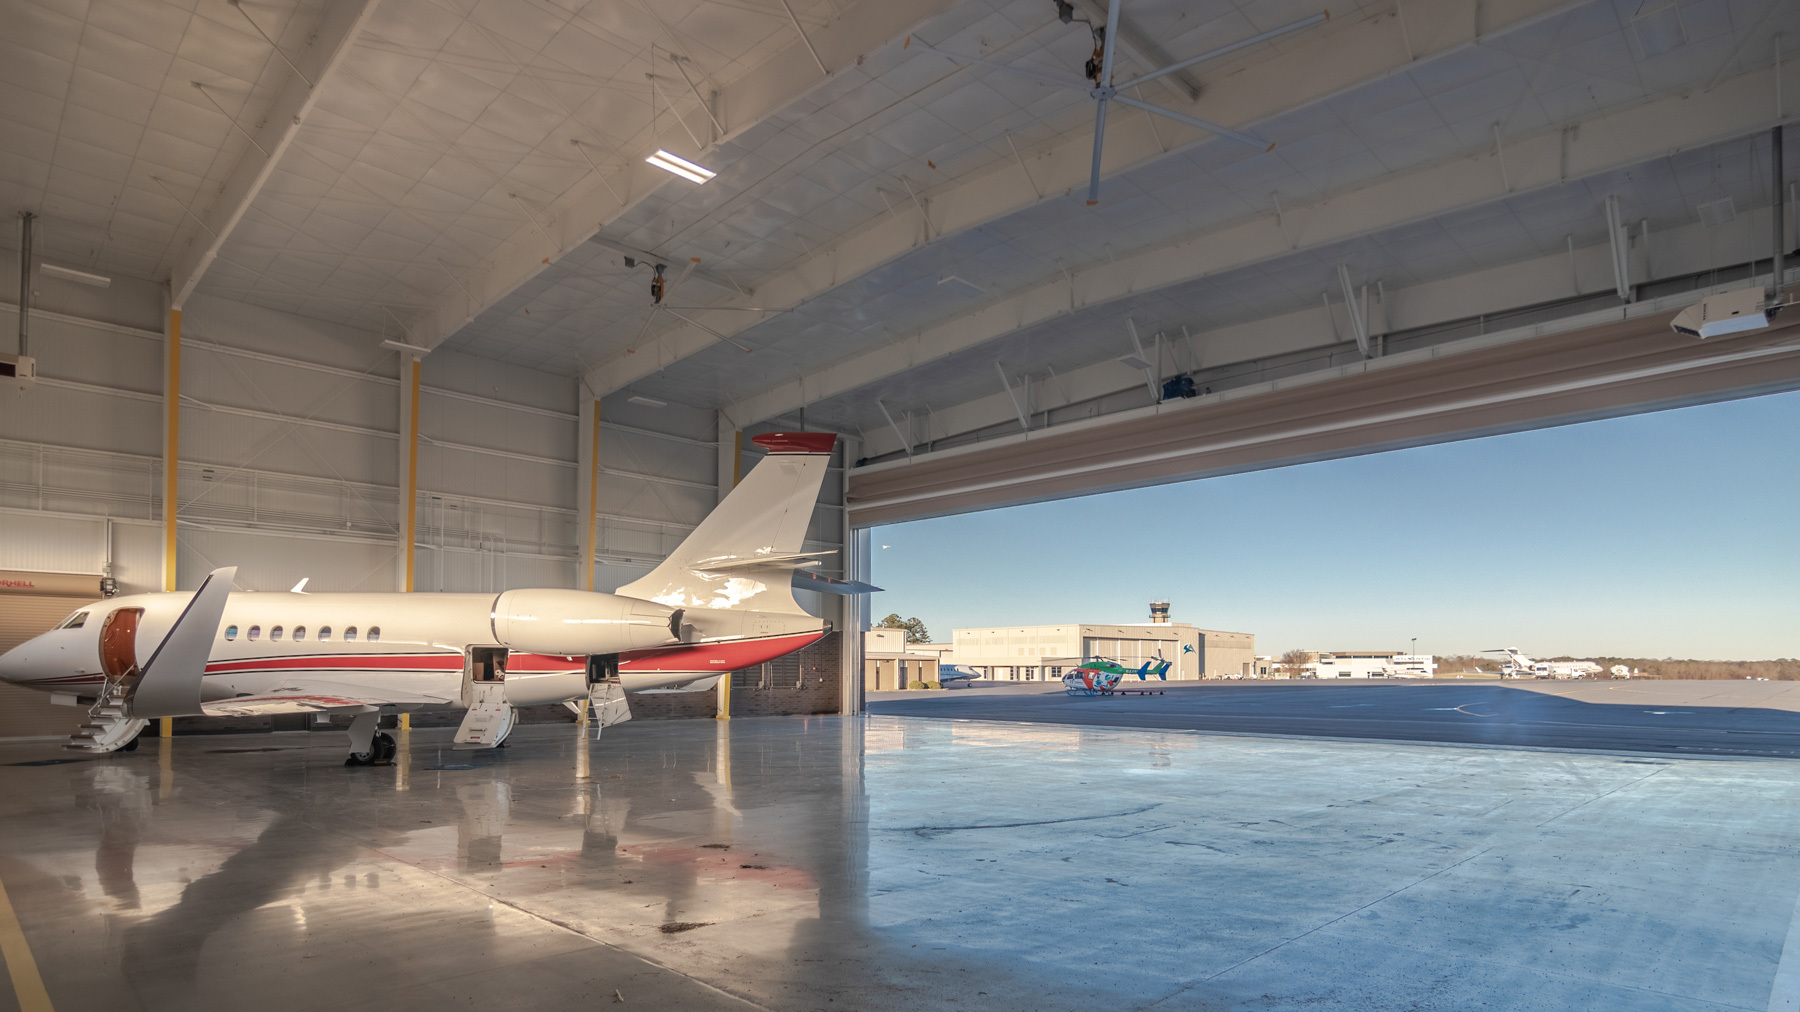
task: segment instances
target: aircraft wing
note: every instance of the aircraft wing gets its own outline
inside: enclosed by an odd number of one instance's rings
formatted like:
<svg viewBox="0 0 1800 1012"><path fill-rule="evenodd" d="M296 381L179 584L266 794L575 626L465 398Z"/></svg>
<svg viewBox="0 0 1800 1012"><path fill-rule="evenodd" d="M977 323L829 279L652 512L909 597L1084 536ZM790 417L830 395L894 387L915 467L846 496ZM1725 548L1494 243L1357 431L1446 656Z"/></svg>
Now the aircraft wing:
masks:
<svg viewBox="0 0 1800 1012"><path fill-rule="evenodd" d="M349 707L401 704L448 704L459 700L428 694L403 692L350 682L309 681L306 688L290 692L276 692L211 701L202 704L206 716L258 716L329 711Z"/></svg>

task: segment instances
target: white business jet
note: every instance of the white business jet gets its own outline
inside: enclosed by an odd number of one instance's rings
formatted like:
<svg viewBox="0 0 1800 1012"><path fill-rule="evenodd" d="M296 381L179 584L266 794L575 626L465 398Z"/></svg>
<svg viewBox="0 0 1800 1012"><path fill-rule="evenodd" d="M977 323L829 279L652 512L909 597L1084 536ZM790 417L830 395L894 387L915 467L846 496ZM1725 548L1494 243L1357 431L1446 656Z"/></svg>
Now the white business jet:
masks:
<svg viewBox="0 0 1800 1012"><path fill-rule="evenodd" d="M1508 659L1502 663L1502 677L1550 679L1564 679L1592 677L1603 671L1601 665L1591 661L1537 661L1523 654L1516 648L1494 648L1483 652L1505 653Z"/></svg>
<svg viewBox="0 0 1800 1012"><path fill-rule="evenodd" d="M724 673L776 659L828 634L831 624L802 610L791 592L795 583L832 593L864 593L876 588L805 573L824 553L801 550L836 437L829 433L780 433L752 437L768 454L668 558L645 577L609 593L529 588L494 594L410 593L232 593L235 568L215 569L196 592L128 595L83 606L60 625L0 656L0 675L5 681L54 694L53 701L88 706L89 719L69 747L106 753L131 744L151 719L186 715L251 716L313 712L349 716L349 765L370 765L392 758L396 742L376 727L381 715L441 709L467 710L455 738L458 747L493 748L506 740L518 706L591 702L600 728L630 718L624 692L698 692L712 689Z"/></svg>

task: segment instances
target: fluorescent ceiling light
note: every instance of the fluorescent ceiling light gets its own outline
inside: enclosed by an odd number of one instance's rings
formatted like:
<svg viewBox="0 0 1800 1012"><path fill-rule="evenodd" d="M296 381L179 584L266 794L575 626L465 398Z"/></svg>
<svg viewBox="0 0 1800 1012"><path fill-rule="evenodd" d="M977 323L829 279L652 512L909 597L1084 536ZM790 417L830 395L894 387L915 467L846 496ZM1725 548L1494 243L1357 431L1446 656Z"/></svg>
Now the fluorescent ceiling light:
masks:
<svg viewBox="0 0 1800 1012"><path fill-rule="evenodd" d="M427 355L431 349L426 347L408 344L400 341L388 339L381 342L382 347L401 352L422 356Z"/></svg>
<svg viewBox="0 0 1800 1012"><path fill-rule="evenodd" d="M667 402L640 395L635 395L628 398L629 403L655 408L667 407Z"/></svg>
<svg viewBox="0 0 1800 1012"><path fill-rule="evenodd" d="M109 287L112 279L109 277L70 268L63 267L46 262L40 264L40 272L46 275L102 288Z"/></svg>
<svg viewBox="0 0 1800 1012"><path fill-rule="evenodd" d="M645 159L648 163L696 183L704 183L715 177L716 173L697 164L660 149Z"/></svg>
<svg viewBox="0 0 1800 1012"><path fill-rule="evenodd" d="M1119 362L1133 369L1148 370L1156 368L1151 362L1134 353L1123 356L1118 359Z"/></svg>

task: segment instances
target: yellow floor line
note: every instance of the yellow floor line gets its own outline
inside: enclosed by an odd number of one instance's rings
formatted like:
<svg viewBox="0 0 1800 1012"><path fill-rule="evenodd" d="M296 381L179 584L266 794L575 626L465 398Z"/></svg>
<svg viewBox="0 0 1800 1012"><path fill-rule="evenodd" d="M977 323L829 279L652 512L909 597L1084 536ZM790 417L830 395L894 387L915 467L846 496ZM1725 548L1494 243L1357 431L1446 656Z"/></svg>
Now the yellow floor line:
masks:
<svg viewBox="0 0 1800 1012"><path fill-rule="evenodd" d="M12 981L21 1012L55 1012L21 927L2 883L0 883L0 952Z"/></svg>

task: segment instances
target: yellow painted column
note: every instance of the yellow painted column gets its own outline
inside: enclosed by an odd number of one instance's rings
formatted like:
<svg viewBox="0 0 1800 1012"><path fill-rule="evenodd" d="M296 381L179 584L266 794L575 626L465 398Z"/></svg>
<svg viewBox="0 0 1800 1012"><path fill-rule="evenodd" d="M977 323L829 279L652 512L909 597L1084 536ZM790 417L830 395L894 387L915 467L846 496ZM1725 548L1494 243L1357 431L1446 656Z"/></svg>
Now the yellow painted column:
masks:
<svg viewBox="0 0 1800 1012"><path fill-rule="evenodd" d="M165 329L164 415L162 512L164 529L162 567L163 591L177 590L178 539L177 534L179 457L179 431L181 327L182 310L172 308L168 311Z"/></svg>
<svg viewBox="0 0 1800 1012"><path fill-rule="evenodd" d="M402 358L400 374L401 403L400 408L400 487L397 517L398 525L398 569L396 583L402 592L412 592L415 588L415 557L418 477L419 409L422 361L408 355Z"/></svg>
<svg viewBox="0 0 1800 1012"><path fill-rule="evenodd" d="M591 400L591 421L590 430L587 434L588 446L587 459L586 536L581 548L581 575L578 587L591 592L594 588L594 559L597 549L597 506L601 417L601 401L596 398Z"/></svg>

